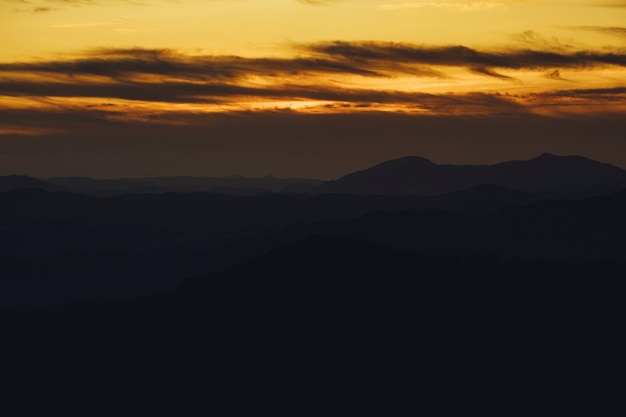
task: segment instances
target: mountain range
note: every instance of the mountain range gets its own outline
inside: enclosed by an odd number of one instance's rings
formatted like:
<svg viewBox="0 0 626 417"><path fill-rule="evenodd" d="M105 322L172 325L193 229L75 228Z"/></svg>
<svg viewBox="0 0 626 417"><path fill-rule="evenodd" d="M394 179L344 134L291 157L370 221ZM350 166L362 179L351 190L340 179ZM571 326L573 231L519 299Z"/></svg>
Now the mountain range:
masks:
<svg viewBox="0 0 626 417"><path fill-rule="evenodd" d="M486 184L494 184L531 192L570 192L599 187L619 188L626 185L626 170L579 156L557 156L546 153L538 157L524 161L512 161L489 165L460 165L436 164L425 158L411 156L384 162L368 169L351 173L336 180L322 183L316 192L328 193L333 192L346 192L358 194L415 194L428 195L444 193Z"/></svg>
<svg viewBox="0 0 626 417"><path fill-rule="evenodd" d="M403 194L424 195L442 194L487 184L492 184L529 192L585 193L589 194L615 191L626 186L626 171L618 167L579 156L558 156L547 153L529 160L504 162L492 165L463 165L437 164L425 158L414 156L409 156L384 162L364 170L354 172L330 181L302 178L276 178L269 176L261 178L249 178L236 175L218 178L181 176L171 177L96 179L85 177L57 177L42 179L16 175L0 177L0 192L14 189L40 188L52 191L59 190L100 197L128 194L179 192L209 192L233 195L249 195L273 192L282 192L308 194L348 193L362 195L399 195Z"/></svg>
<svg viewBox="0 0 626 417"><path fill-rule="evenodd" d="M330 182L243 178L209 179L182 177L153 180L38 179L20 176L0 177L0 357L6 358L2 371L5 398L36 408L32 415L48 414L55 401L89 403L81 412L112 407L110 414L196 414L243 415L265 411L297 415L344 413L401 414L417 408L446 416L491 409L497 415L537 414L548 396L561 413L564 404L580 407L571 397L587 398L593 390L619 398L624 347L619 330L623 324L626 263L626 189L622 169L577 157L561 157L546 154L534 159L486 166L441 165L416 157L399 158ZM590 414L610 414L603 401L592 401Z"/></svg>
<svg viewBox="0 0 626 417"><path fill-rule="evenodd" d="M622 212L626 209L623 192L618 192L625 170L579 157L559 157L546 154L528 161L514 161L488 166L438 165L420 157L399 158L327 183L289 179L229 177L225 179L182 177L162 177L148 188L149 180L96 180L85 178L43 180L22 176L0 176L0 307L32 307L102 296L131 296L170 289L186 278L224 270L280 246L295 243L311 236L337 236L424 253L468 255L474 253L526 258L538 257L569 262L607 258L625 259ZM209 185L224 192L164 192L169 189L200 190ZM264 184L269 187L262 192L252 192ZM141 183L145 188L128 188Z"/></svg>

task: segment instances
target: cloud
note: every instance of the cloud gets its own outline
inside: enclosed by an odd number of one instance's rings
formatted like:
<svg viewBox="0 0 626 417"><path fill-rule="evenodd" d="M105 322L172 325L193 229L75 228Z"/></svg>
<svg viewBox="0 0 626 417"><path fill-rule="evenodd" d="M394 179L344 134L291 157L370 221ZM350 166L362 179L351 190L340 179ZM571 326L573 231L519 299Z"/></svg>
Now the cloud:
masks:
<svg viewBox="0 0 626 417"><path fill-rule="evenodd" d="M437 8L461 12L468 12L491 9L500 9L505 7L504 3L498 2L463 2L459 3L447 2L437 2L432 1L428 2L411 2L399 3L383 4L379 6L379 9L387 11L428 8Z"/></svg>
<svg viewBox="0 0 626 417"><path fill-rule="evenodd" d="M139 6L144 6L166 2L172 4L171 0L0 0L0 1L14 4L18 4L24 6L13 9L18 12L33 13L46 13L56 11L66 7L74 7L93 6L111 4L123 4ZM321 6L336 3L344 0L294 0L301 3L313 6ZM220 1L218 0L208 0L211 1Z"/></svg>
<svg viewBox="0 0 626 417"><path fill-rule="evenodd" d="M617 8L626 8L626 2L624 1L619 2L615 1L617 2L605 3L593 3L592 5L600 7Z"/></svg>
<svg viewBox="0 0 626 417"><path fill-rule="evenodd" d="M64 75L92 75L122 78L140 74L158 75L184 79L213 80L234 80L254 76L275 77L317 74L357 75L367 77L386 77L398 75L439 78L443 79L448 76L433 66L465 68L473 72L500 78L507 77L497 73L496 69L515 70L526 69L539 70L553 68L589 69L596 67L611 66L626 67L626 54L622 52L576 51L563 52L531 49L518 49L483 51L463 46L429 46L414 44L382 42L351 42L335 41L300 45L296 48L303 54L288 58L252 58L224 55L190 55L171 49L146 49L140 48L122 49L100 48L90 50L68 59L47 61L0 63L0 71L16 73L46 73ZM81 25L105 25L113 22L81 23Z"/></svg>
<svg viewBox="0 0 626 417"><path fill-rule="evenodd" d="M28 11L37 14L42 13L46 13L54 11L59 9L56 7L34 7Z"/></svg>
<svg viewBox="0 0 626 417"><path fill-rule="evenodd" d="M626 27L608 26L573 26L568 29L576 30L593 31L622 37L626 36Z"/></svg>
<svg viewBox="0 0 626 417"><path fill-rule="evenodd" d="M343 89L321 84L313 86L290 84L279 84L263 88L221 84L170 83L156 82L152 83L128 82L118 84L41 82L0 82L0 92L6 95L28 97L38 96L47 97L82 99L101 97L110 100L126 100L144 102L213 104L224 105L259 100L282 102L305 102L336 103L344 108L361 108L365 105L380 109L381 105L411 108L415 111L432 112L489 113L495 108L497 112L506 111L524 112L524 106L502 95L478 93L462 94L433 94L387 90L361 89Z"/></svg>
<svg viewBox="0 0 626 417"><path fill-rule="evenodd" d="M508 69L512 70L529 69L564 68L583 69L610 65L626 67L626 54L620 53L589 51L558 52L527 49L517 49L487 52L463 46L453 46L433 47L411 44L376 42L347 42L337 41L314 44L307 47L311 50L336 59L341 58L350 62L360 62L364 63L380 61L402 63L417 63L425 65L438 65L458 67L464 67L474 71L494 76L501 77L493 69Z"/></svg>
<svg viewBox="0 0 626 417"><path fill-rule="evenodd" d="M559 69L557 69L547 74L548 78L556 80L566 80L563 78L562 77Z"/></svg>
<svg viewBox="0 0 626 417"><path fill-rule="evenodd" d="M563 51L569 49L574 49L576 46L570 42L568 43L564 43L556 37L545 38L535 31L528 30L521 33L512 35L512 39L535 49L557 51Z"/></svg>
<svg viewBox="0 0 626 417"><path fill-rule="evenodd" d="M185 125L208 115L275 112L356 114L390 112L436 116L477 117L542 113L563 117L574 112L585 115L625 111L626 95L623 88L606 89L560 90L565 80L561 76L562 69L587 70L608 64L626 66L626 58L618 54L583 51L563 53L530 50L482 51L460 46L433 47L413 44L394 44L379 42L327 42L299 46L300 55L289 58L252 58L218 55L188 55L178 51L163 49L102 49L91 50L67 59L32 62L0 63L0 128L11 128L11 132L74 130L79 131L85 126L99 126L106 121L126 121L134 126ZM550 77L555 91L532 92L533 88L517 93L521 85L506 83L498 84L496 80L515 81L517 70L532 69L544 85ZM484 75L490 88L455 89L455 78L445 79L446 72L460 69L479 76L470 76L473 84ZM450 90L419 88L430 84L450 85ZM48 119L32 114L47 114Z"/></svg>
<svg viewBox="0 0 626 417"><path fill-rule="evenodd" d="M105 22L84 22L80 23L62 24L58 24L48 26L51 28L75 28L96 27L101 26L116 25L120 23L116 22L113 22L107 21Z"/></svg>
<svg viewBox="0 0 626 417"><path fill-rule="evenodd" d="M156 28L117 28L115 29L111 29L115 32L127 34L140 33L151 33L160 31L160 29Z"/></svg>
<svg viewBox="0 0 626 417"><path fill-rule="evenodd" d="M191 55L169 49L93 49L65 59L0 64L0 174L121 176L164 175L267 175L335 178L349 171L408 154L418 154L441 162L480 163L527 157L543 152L582 154L626 166L623 133L626 129L626 87L596 88L561 81L562 69L587 70L611 64L625 66L622 54L590 51L555 52L526 49L499 51L478 50L460 46L432 46L375 42L326 42L298 46L292 58L252 58L218 55ZM438 89L436 93L393 82L453 83L457 80L444 78L448 71L470 71L472 81L485 78L491 89L451 93ZM505 81L525 68L537 71L542 83L550 83L551 91L523 90ZM463 159L487 156L493 160Z"/></svg>
<svg viewBox="0 0 626 417"><path fill-rule="evenodd" d="M626 87L615 87L611 88L583 89L575 89L547 92L535 95L544 99L559 97L562 98L579 98L599 100L607 102L623 102L626 98Z"/></svg>
<svg viewBox="0 0 626 417"><path fill-rule="evenodd" d="M13 11L27 13L46 13L61 10L65 8L72 7L99 6L105 5L124 4L136 6L145 6L167 2L171 3L171 0L0 0L0 2L4 2L12 4L18 4L21 6L15 8Z"/></svg>
<svg viewBox="0 0 626 417"><path fill-rule="evenodd" d="M365 65L333 57L307 56L288 58L249 58L219 55L215 56L192 56L168 49L110 49L102 48L89 51L75 59L21 63L0 63L0 71L66 74L83 74L113 77L122 77L134 74L148 74L208 80L213 79L237 79L254 75L272 77L308 74L347 74L374 77L385 76L384 71L404 71L392 62L384 63L372 63ZM440 77L444 74L423 66L410 68L412 76Z"/></svg>
<svg viewBox="0 0 626 417"><path fill-rule="evenodd" d="M335 3L342 1L343 0L296 0L298 1L305 4L309 5L318 6L323 5L327 5Z"/></svg>

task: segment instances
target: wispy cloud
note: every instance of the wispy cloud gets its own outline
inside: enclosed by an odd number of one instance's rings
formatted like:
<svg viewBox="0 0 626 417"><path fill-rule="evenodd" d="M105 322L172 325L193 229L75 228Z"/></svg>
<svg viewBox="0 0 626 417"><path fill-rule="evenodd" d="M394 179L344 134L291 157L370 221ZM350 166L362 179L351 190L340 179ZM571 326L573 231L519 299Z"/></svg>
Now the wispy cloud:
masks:
<svg viewBox="0 0 626 417"><path fill-rule="evenodd" d="M161 29L155 28L114 28L116 29L112 29L112 31L120 33L128 34L139 33L150 33L157 32Z"/></svg>
<svg viewBox="0 0 626 417"><path fill-rule="evenodd" d="M84 22L78 23L56 24L48 26L51 28L75 28L96 27L101 26L116 25L120 23L116 22L104 21L106 22Z"/></svg>
<svg viewBox="0 0 626 417"><path fill-rule="evenodd" d="M500 51L483 51L463 46L437 46L433 47L411 44L376 42L349 42L338 41L309 45L308 49L336 59L340 58L349 62L374 62L417 63L427 65L436 65L462 67L490 75L496 69L509 69L513 70L526 69L567 68L582 69L610 65L626 67L626 54L618 53L591 51L578 51L562 52L528 49L515 49Z"/></svg>
<svg viewBox="0 0 626 417"><path fill-rule="evenodd" d="M30 62L0 63L0 94L7 96L108 97L125 100L202 103L232 101L233 97L276 100L324 100L354 102L432 103L431 95L417 93L412 89L402 91L393 87L392 79L429 79L444 82L453 77L447 72L460 69L470 73L506 81L515 81L516 70L548 71L550 78L561 80L561 69L590 71L597 67L626 67L626 54L589 51L555 52L525 49L487 52L461 46L430 46L376 42L326 42L300 46L301 56L289 58L252 58L216 55L188 55L178 51L163 49L113 49L103 48L89 51L71 59ZM362 77L363 85L339 82L343 77Z"/></svg>
<svg viewBox="0 0 626 417"><path fill-rule="evenodd" d="M531 50L481 51L461 46L431 47L421 45L374 42L327 42L299 46L303 55L290 58L249 58L229 56L194 56L171 50L145 49L100 49L88 51L73 59L0 64L0 95L27 101L56 99L68 106L92 106L99 103L120 104L118 108L105 110L118 114L133 103L155 110L158 102L188 107L194 111L226 111L259 108L288 108L301 109L306 102L329 111L353 111L391 109L407 111L485 114L495 111L524 112L528 103L528 97L491 93L466 92L457 94L429 93L413 88L393 88L392 79L430 79L438 83L447 82L447 69L460 69L489 78L511 81L518 70L542 71L541 77L562 81L561 69L590 70L599 66L626 67L626 56L622 54L581 51L562 53ZM593 101L614 102L601 97L623 97L622 90L596 90ZM559 103L564 98L570 92L558 95ZM340 82L346 77L352 77L352 82Z"/></svg>
<svg viewBox="0 0 626 417"><path fill-rule="evenodd" d="M117 81L149 76L166 77L160 81L174 80L206 82L220 81L235 83L249 81L254 77L272 79L272 83L296 76L311 76L320 81L329 80L336 76L356 76L382 79L398 77L427 78L444 80L452 77L448 70L461 69L472 73L505 80L514 80L516 70L548 70L563 69L586 70L606 66L626 67L626 54L618 52L580 51L550 51L530 49L518 49L495 51L483 51L463 46L430 46L381 42L347 42L338 41L299 45L301 55L289 58L253 58L218 55L188 55L171 49L111 49L103 48L91 50L71 59L47 61L0 63L0 72L19 74L48 74L56 76L103 76Z"/></svg>
<svg viewBox="0 0 626 417"><path fill-rule="evenodd" d="M594 6L602 7L615 8L626 8L626 1L613 1L615 2L599 3L593 3Z"/></svg>
<svg viewBox="0 0 626 417"><path fill-rule="evenodd" d="M610 26L572 26L568 29L576 30L593 31L603 33L610 35L621 36L626 36L626 27Z"/></svg>
<svg viewBox="0 0 626 417"><path fill-rule="evenodd" d="M537 32L532 30L528 30L521 33L515 34L511 36L513 40L534 49L556 51L572 50L577 47L571 41L565 42L555 37L546 38Z"/></svg>
<svg viewBox="0 0 626 417"><path fill-rule="evenodd" d="M320 57L272 58L248 58L233 56L192 56L168 49L113 49L102 48L89 51L79 58L66 60L0 64L0 71L96 75L112 77L122 77L134 74L148 74L208 80L215 79L236 79L255 75L260 76L277 76L318 73L336 74L350 74L368 76L383 76L376 69L376 64L365 67L339 60ZM423 74L433 76L437 74L433 71L429 73L425 69Z"/></svg>
<svg viewBox="0 0 626 417"><path fill-rule="evenodd" d="M27 13L46 13L58 11L70 7L96 6L101 5L124 4L140 6L162 3L168 0L0 0L0 1L18 5L13 11Z"/></svg>
<svg viewBox="0 0 626 417"><path fill-rule="evenodd" d="M73 7L92 6L114 4L123 4L139 6L145 6L168 2L171 4L172 0L0 0L0 2L5 2L20 5L13 11L28 13L46 13L56 11L66 7ZM291 0L312 6L322 6L340 2L344 0ZM219 0L206 0L209 1L221 1ZM184 0L180 3L184 4Z"/></svg>
<svg viewBox="0 0 626 417"><path fill-rule="evenodd" d="M451 2L437 2L431 1L429 2L415 2L395 3L383 4L379 6L379 9L389 11L411 9L433 8L444 9L460 12L468 12L491 9L500 9L505 7L505 4L500 2L460 2L455 3Z"/></svg>

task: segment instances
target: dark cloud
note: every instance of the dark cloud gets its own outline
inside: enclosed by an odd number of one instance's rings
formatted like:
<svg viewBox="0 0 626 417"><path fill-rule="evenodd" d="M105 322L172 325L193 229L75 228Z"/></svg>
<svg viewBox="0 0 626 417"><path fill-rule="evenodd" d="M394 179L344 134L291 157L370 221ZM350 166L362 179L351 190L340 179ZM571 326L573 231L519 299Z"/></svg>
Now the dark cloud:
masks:
<svg viewBox="0 0 626 417"><path fill-rule="evenodd" d="M46 97L79 97L83 98L100 97L110 99L180 103L227 103L248 98L263 100L310 100L333 101L357 105L361 107L365 104L392 104L413 105L422 109L432 111L476 111L480 109L485 112L495 108L499 111L522 111L524 107L503 96L477 93L454 95L443 95L412 92L365 89L344 89L323 85L311 86L292 84L281 84L268 87L250 87L227 84L205 84L174 82L127 82L115 84L50 82L0 81L0 94L29 97L37 96Z"/></svg>
<svg viewBox="0 0 626 417"><path fill-rule="evenodd" d="M74 59L55 61L45 61L26 63L8 63L0 64L0 71L52 73L71 75L76 74L98 75L112 77L122 77L132 74L148 74L197 79L235 79L251 75L274 76L295 75L309 73L338 73L371 76L382 76L375 68L362 67L341 60L310 57L281 59L277 58L245 58L234 56L191 56L165 49L138 49L99 49L88 52L85 56ZM422 68L422 75L437 76L437 72Z"/></svg>
<svg viewBox="0 0 626 417"><path fill-rule="evenodd" d="M252 76L279 77L302 75L358 75L368 77L392 77L396 75L443 78L449 77L442 71L434 70L431 66L464 68L472 72L505 80L514 80L513 76L502 74L500 70L513 70L530 69L537 70L570 68L579 70L610 65L626 67L626 54L617 52L578 51L560 52L525 49L502 51L481 51L463 46L432 47L419 45L376 42L342 42L338 41L301 46L302 55L294 58L248 58L233 56L192 56L165 49L97 49L72 59L63 60L0 64L0 72L23 73L45 73L59 76L92 75L108 77L118 80L126 80L137 75L157 75L183 80L195 80L205 82L218 81L222 82L242 80Z"/></svg>
<svg viewBox="0 0 626 417"><path fill-rule="evenodd" d="M515 34L510 37L514 40L535 49L555 51L559 51L570 50L576 46L570 42L566 43L555 37L547 38L532 30L528 30L521 33Z"/></svg>
<svg viewBox="0 0 626 417"><path fill-rule="evenodd" d="M546 75L550 78L556 80L564 80L566 79L562 78L561 73L559 69L555 69L557 70L552 71Z"/></svg>
<svg viewBox="0 0 626 417"><path fill-rule="evenodd" d="M461 67L478 74L513 81L511 76L499 73L496 69L547 69L550 78L561 80L561 68L583 69L610 63L618 65L625 61L624 55L589 52L558 53L527 50L500 52L483 52L464 47L429 47L403 44L334 42L307 46L314 55L291 58L245 58L233 56L189 56L170 50L128 49L105 49L93 50L77 58L66 60L0 64L0 95L44 99L48 97L65 98L82 98L84 105L93 105L93 98L146 102L208 104L231 104L236 107L240 101L267 102L270 107L272 101L328 101L338 108L362 109L374 105L396 105L410 111L446 112L461 114L523 113L527 111L525 98L494 94L428 94L421 92L399 91L388 88L357 88L333 82L336 75L356 75L373 78L396 74L444 78L445 74L430 69L429 65ZM621 92L595 90L594 99L609 101ZM271 77L270 82L256 83L254 76Z"/></svg>
<svg viewBox="0 0 626 417"><path fill-rule="evenodd" d="M46 13L57 10L59 8L53 7L32 7L34 8L30 9L30 12L37 14L42 13Z"/></svg>
<svg viewBox="0 0 626 417"><path fill-rule="evenodd" d="M600 7L619 8L626 8L626 1L613 1L615 2L605 3L594 3L593 5Z"/></svg>
<svg viewBox="0 0 626 417"><path fill-rule="evenodd" d="M493 69L507 69L511 70L530 69L567 68L582 69L600 66L613 65L626 67L626 54L620 53L589 51L558 52L527 49L488 52L476 50L465 46L453 46L433 47L410 44L389 43L381 42L350 42L336 41L305 46L310 50L328 57L341 58L349 62L366 63L373 61L380 61L463 67L489 75L499 76Z"/></svg>
<svg viewBox="0 0 626 417"><path fill-rule="evenodd" d="M592 99L597 102L613 102L626 103L626 87L615 87L613 88L580 89L573 89L547 92L539 94L535 94L535 96L540 96L544 99L555 97L568 98L577 98Z"/></svg>
<svg viewBox="0 0 626 417"><path fill-rule="evenodd" d="M622 36L626 36L626 27L608 26L574 26L569 29L578 30L582 30L599 32L611 35Z"/></svg>

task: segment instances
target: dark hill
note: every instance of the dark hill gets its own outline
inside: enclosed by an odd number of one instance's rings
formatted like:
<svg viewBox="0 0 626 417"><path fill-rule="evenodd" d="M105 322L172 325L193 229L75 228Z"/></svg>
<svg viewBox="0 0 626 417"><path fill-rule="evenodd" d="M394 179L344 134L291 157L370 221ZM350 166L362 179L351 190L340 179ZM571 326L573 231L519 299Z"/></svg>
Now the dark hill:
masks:
<svg viewBox="0 0 626 417"><path fill-rule="evenodd" d="M349 174L337 180L323 183L319 188L318 192L348 192L358 194L438 194L486 184L493 184L536 192L569 192L587 189L593 187L618 187L626 186L626 171L617 167L578 156L557 156L549 154L544 154L536 158L524 161L512 161L491 165L440 165L419 157L407 157L385 162L368 169Z"/></svg>
<svg viewBox="0 0 626 417"><path fill-rule="evenodd" d="M361 217L345 221L322 222L294 225L277 235L267 239L237 247L236 252L261 253L269 247L286 244L313 236L333 236L353 239L431 254L493 254L507 258L542 258L567 261L602 259L608 257L626 260L626 218L623 214L626 210L626 190L611 195L575 201L545 200L526 206L509 207L492 214L471 216L440 210L419 213L406 211L394 213L375 211Z"/></svg>
<svg viewBox="0 0 626 417"><path fill-rule="evenodd" d="M96 179L85 177L58 177L48 179L52 183L80 193L93 196L106 197L135 193L155 193L178 192L182 193L201 192L209 192L234 195L251 195L263 192L276 192L296 184L312 187L319 185L322 181L313 179L293 178L276 178L268 176L261 178L251 178L233 175L226 177L196 177L186 176L108 179Z"/></svg>
<svg viewBox="0 0 626 417"><path fill-rule="evenodd" d="M207 193L138 194L104 198L34 189L14 190L0 194L0 306L30 307L89 297L142 294L171 287L185 277L221 270L277 245L303 239L310 235L341 236L429 253L494 253L509 257L545 257L564 260L597 259L606 256L624 257L625 228L623 216L626 206L620 194L581 201L549 201L524 207L545 197L496 185L484 185L473 188L436 196L397 195L393 196L340 194L306 195L273 193L241 197ZM238 241L242 243L223 250Z"/></svg>
<svg viewBox="0 0 626 417"><path fill-rule="evenodd" d="M37 188L52 191L67 190L64 187L56 185L52 183L37 179L32 177L20 175L11 175L9 176L0 176L0 192L3 192L12 190L32 188Z"/></svg>

